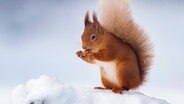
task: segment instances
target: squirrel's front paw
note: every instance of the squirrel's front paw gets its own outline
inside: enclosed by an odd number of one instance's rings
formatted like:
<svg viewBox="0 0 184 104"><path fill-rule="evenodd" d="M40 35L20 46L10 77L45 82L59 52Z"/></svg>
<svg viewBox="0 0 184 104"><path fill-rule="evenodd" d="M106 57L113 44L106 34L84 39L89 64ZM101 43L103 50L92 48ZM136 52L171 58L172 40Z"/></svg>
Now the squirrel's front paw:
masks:
<svg viewBox="0 0 184 104"><path fill-rule="evenodd" d="M86 53L85 51L77 51L76 54L77 56L84 60L85 59L87 54Z"/></svg>
<svg viewBox="0 0 184 104"><path fill-rule="evenodd" d="M89 61L93 59L93 53L91 51L87 50L83 51L80 51L76 52L77 56L86 61Z"/></svg>
<svg viewBox="0 0 184 104"><path fill-rule="evenodd" d="M83 52L83 56L84 55L86 59L93 59L93 54L90 50L86 50Z"/></svg>
<svg viewBox="0 0 184 104"><path fill-rule="evenodd" d="M82 58L83 56L83 52L81 51L77 51L76 54L78 57Z"/></svg>

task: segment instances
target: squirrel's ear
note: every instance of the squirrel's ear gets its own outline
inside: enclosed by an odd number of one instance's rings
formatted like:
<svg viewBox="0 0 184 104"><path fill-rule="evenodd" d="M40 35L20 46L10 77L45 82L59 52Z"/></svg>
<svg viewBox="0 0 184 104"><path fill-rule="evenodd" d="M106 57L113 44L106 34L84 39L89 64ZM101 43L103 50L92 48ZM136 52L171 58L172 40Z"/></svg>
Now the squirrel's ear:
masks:
<svg viewBox="0 0 184 104"><path fill-rule="evenodd" d="M95 29L97 29L99 33L103 33L103 29L100 23L99 23L95 12L93 12L93 22Z"/></svg>
<svg viewBox="0 0 184 104"><path fill-rule="evenodd" d="M84 25L86 26L92 23L90 21L89 18L89 12L87 12L85 16Z"/></svg>

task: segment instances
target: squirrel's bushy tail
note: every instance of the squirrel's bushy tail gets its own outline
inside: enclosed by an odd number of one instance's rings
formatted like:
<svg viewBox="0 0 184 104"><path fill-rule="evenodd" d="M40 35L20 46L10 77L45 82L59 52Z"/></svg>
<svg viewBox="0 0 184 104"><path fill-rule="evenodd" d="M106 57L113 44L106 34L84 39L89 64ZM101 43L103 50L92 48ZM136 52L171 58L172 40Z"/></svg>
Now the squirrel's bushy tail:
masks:
<svg viewBox="0 0 184 104"><path fill-rule="evenodd" d="M98 18L103 28L110 32L114 34L125 42L129 44L131 46L135 53L137 57L137 59L139 66L141 82L144 82L146 73L150 68L152 61L152 48L149 40L147 36L142 29L135 24L131 16L131 14L129 8L129 0L101 0L99 3L97 13Z"/></svg>

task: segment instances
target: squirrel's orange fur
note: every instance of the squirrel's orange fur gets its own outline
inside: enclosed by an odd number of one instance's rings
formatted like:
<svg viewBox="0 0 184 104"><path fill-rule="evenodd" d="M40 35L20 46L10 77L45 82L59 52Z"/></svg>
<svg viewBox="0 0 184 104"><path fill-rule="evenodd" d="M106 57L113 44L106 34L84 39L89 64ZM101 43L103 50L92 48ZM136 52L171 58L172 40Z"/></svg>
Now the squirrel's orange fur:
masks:
<svg viewBox="0 0 184 104"><path fill-rule="evenodd" d="M101 73L101 79L105 89L112 89L112 91L118 93L122 91L131 89L136 88L144 82L146 74L151 64L152 59L151 46L148 37L144 34L143 30L138 27L134 22L130 15L128 7L128 0L103 0L100 4L99 15L98 13L99 22L95 13L93 13L93 23L89 19L89 14L87 13L85 17L85 28L81 38L82 38L82 46L85 51L77 51L77 55L85 61L91 63L95 63L99 64ZM96 88L101 88L100 86Z"/></svg>

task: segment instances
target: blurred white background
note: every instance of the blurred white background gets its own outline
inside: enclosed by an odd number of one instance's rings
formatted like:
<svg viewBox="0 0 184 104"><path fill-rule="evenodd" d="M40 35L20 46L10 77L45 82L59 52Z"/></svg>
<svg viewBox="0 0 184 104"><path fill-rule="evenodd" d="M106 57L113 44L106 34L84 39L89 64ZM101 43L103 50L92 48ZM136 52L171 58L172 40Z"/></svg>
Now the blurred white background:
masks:
<svg viewBox="0 0 184 104"><path fill-rule="evenodd" d="M101 84L100 80L99 71L97 66L88 64L76 57L75 52L81 49L81 42L80 37L83 30L83 19L87 10L92 10L96 7L97 0L43 0L0 0L0 104L9 104L9 96L13 87L20 83L24 83L31 78L36 78L43 74L58 78L65 83L79 86L84 85L93 86L97 86ZM154 46L155 57L153 66L149 73L147 83L138 89L147 95L159 98L164 99L173 104L178 104L184 102L182 98L184 95L184 48L184 1L180 0L161 0L163 1L155 0L132 0L131 8L133 17L138 24L143 27L150 37Z"/></svg>

